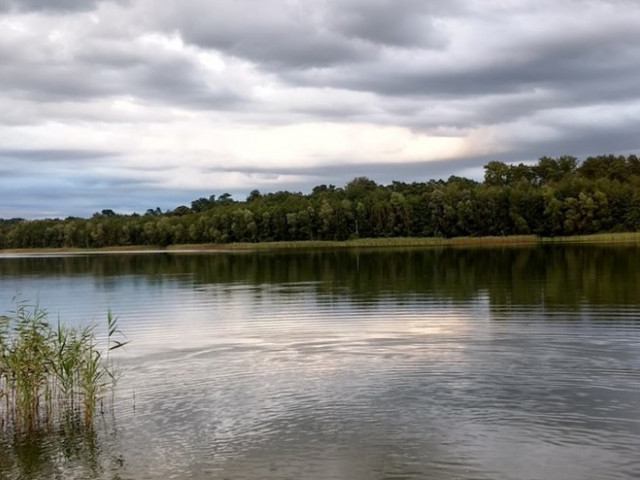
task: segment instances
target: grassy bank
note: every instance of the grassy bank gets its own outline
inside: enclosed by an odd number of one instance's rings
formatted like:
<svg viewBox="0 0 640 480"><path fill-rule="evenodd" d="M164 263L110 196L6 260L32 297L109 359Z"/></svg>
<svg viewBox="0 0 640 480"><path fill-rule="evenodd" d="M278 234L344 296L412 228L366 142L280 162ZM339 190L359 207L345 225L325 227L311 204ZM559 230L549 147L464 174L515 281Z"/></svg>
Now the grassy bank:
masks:
<svg viewBox="0 0 640 480"><path fill-rule="evenodd" d="M579 236L551 237L538 237L533 235L480 237L431 238L417 237L378 238L355 239L344 241L303 241L248 243L214 244L194 244L172 245L167 247L149 246L110 247L93 249L71 248L49 249L14 249L0 250L0 254L40 254L44 255L102 253L106 254L119 253L189 252L226 251L265 251L299 249L372 248L432 247L479 246L507 246L553 244L600 244L623 243L640 243L640 231L629 233L608 233Z"/></svg>
<svg viewBox="0 0 640 480"><path fill-rule="evenodd" d="M241 243L221 245L186 245L169 247L167 251L184 250L273 250L306 249L364 248L437 247L464 245L505 245L536 244L540 240L534 236L512 236L510 237L480 237L440 238L407 237L387 238L377 238L355 239L344 241L305 241L250 243Z"/></svg>

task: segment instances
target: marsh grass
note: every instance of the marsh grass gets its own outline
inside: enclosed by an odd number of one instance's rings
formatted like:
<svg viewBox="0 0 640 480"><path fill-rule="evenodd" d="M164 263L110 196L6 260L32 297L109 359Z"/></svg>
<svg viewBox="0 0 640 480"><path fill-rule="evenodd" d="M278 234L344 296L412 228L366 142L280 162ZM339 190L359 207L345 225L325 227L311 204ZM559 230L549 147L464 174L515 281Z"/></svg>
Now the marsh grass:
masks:
<svg viewBox="0 0 640 480"><path fill-rule="evenodd" d="M0 316L0 428L21 432L30 432L58 421L82 421L86 427L90 427L94 420L97 405L102 405L107 393L115 388L119 376L111 355L112 351L124 346L127 342L116 339L123 335L118 328L118 320L109 312L107 319L107 335L106 346L100 347L93 327L78 328L66 326L59 320L54 328L47 320L47 313L37 305L30 305L22 301L17 301L15 310L8 316Z"/></svg>
<svg viewBox="0 0 640 480"><path fill-rule="evenodd" d="M542 241L549 244L560 243L597 244L622 243L640 243L640 232L621 232L617 233L604 233L585 235L564 236L543 238Z"/></svg>
<svg viewBox="0 0 640 480"><path fill-rule="evenodd" d="M445 238L437 237L411 237L365 238L340 241L317 241L309 240L248 243L212 244L178 244L165 247L153 246L137 246L94 248L85 249L77 248L10 249L0 250L0 254L30 255L47 254L79 254L148 253L167 252L180 253L228 251L265 251L348 248L358 249L365 248L438 247L475 247L534 246L544 244L585 244L640 243L640 232L620 232L570 236L542 237L535 235L525 235Z"/></svg>
<svg viewBox="0 0 640 480"><path fill-rule="evenodd" d="M351 249L447 247L488 247L535 246L545 244L599 244L622 243L640 243L640 232L612 233L558 237L542 237L534 235L523 235L443 238L439 237L401 237L379 238L365 238L340 241L300 241L221 244L177 245L167 247L167 251L181 252L214 251L264 251L319 249L339 249L344 248Z"/></svg>
<svg viewBox="0 0 640 480"><path fill-rule="evenodd" d="M401 237L352 239L341 241L294 241L247 243L220 244L176 245L167 247L167 251L171 252L224 251L264 251L322 249L334 249L349 248L353 249L370 248L434 247L462 246L527 245L534 245L540 243L540 238L532 235L521 235L519 236L470 237L441 238L437 237Z"/></svg>

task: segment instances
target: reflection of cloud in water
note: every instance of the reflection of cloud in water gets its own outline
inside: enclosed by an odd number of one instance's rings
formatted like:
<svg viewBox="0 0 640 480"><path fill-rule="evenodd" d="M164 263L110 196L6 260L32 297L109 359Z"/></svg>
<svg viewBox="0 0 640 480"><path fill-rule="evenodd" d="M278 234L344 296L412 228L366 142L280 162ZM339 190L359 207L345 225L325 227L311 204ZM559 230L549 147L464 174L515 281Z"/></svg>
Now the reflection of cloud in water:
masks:
<svg viewBox="0 0 640 480"><path fill-rule="evenodd" d="M459 339L467 337L471 318L463 311L457 312L426 302L405 302L401 307L391 300L361 309L348 300L325 302L310 295L310 288L297 285L295 293L273 294L269 288L242 287L222 288L211 286L206 290L208 308L186 312L181 309L183 321L164 325L158 348L175 335L179 343L148 357L135 359L136 371L123 388L135 385L149 412L149 420L156 418L170 419L171 425L162 423L165 441L158 448L163 458L183 458L188 450L205 439L213 455L224 464L226 473L256 470L254 478L260 477L261 461L271 457L274 477L304 468L299 462L316 466L322 472L365 472L371 468L399 474L407 467L400 462L404 455L417 455L420 450L435 452L447 430L438 426L434 439L424 433L422 416L431 408L411 396L399 403L392 393L408 386L403 377L428 365L443 362L460 366L464 359L464 344ZM393 446L408 441L415 442L408 452ZM183 431L181 419L183 414L189 416L190 431ZM181 380L177 384L167 381L177 369ZM414 424L414 430L396 427L398 421ZM164 311L164 316L176 318L180 310ZM147 425L139 431L153 432L159 425ZM159 338L150 336L150 347Z"/></svg>
<svg viewBox="0 0 640 480"><path fill-rule="evenodd" d="M294 285L283 294L282 286L235 286L231 288L211 284L207 289L189 290L167 289L162 296L162 305L156 305L153 322L146 323L144 319L128 318L123 325L129 338L136 343L135 354L153 353L154 349L166 353L173 350L183 351L212 348L217 349L251 345L266 350L272 349L282 352L295 352L306 355L320 352L379 353L385 349L390 355L395 351L420 342L420 336L426 342L430 337L446 335L454 331L460 334L468 328L469 314L462 308L454 308L419 299L404 300L401 304L390 299L374 304L360 305L348 298L336 299L330 302L317 296L314 285Z"/></svg>

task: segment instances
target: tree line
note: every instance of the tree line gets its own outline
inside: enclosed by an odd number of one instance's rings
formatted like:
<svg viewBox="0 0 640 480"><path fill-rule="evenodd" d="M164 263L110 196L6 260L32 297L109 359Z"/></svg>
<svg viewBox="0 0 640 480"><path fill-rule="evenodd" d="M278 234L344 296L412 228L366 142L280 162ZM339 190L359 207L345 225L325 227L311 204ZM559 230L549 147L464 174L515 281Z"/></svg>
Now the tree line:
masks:
<svg viewBox="0 0 640 480"><path fill-rule="evenodd" d="M355 178L343 187L319 185L309 194L284 191L262 194L256 189L243 201L235 201L229 193L198 199L169 211L150 209L143 214L120 215L109 209L98 212L88 219L78 218L30 220L16 219L0 220L0 248L87 248L140 245L168 246L172 244L326 240L345 240L354 238L495 236L532 234L542 236L565 236L609 232L640 231L640 159L636 156L601 155L587 158L581 162L573 156L543 157L534 165L514 165L493 161L486 164L483 182L454 176L447 179L408 183L395 181L388 185L380 185L365 177Z"/></svg>

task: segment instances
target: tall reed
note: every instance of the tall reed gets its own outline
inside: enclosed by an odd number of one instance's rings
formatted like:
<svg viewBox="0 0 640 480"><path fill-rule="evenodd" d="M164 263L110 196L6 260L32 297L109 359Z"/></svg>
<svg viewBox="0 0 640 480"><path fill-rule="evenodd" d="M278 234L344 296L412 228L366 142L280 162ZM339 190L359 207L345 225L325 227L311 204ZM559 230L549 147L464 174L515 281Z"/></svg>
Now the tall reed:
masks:
<svg viewBox="0 0 640 480"><path fill-rule="evenodd" d="M66 326L59 321L54 329L48 321L46 312L37 305L31 306L24 302L18 302L15 311L8 316L0 316L0 427L13 429L18 432L32 431L39 426L60 419L73 420L82 419L87 427L92 426L98 402L102 402L107 392L114 389L118 375L110 352L124 346L127 342L115 338L123 335L118 328L118 320L109 312L107 318L107 334L106 345L102 349L97 340L94 327L78 328Z"/></svg>

